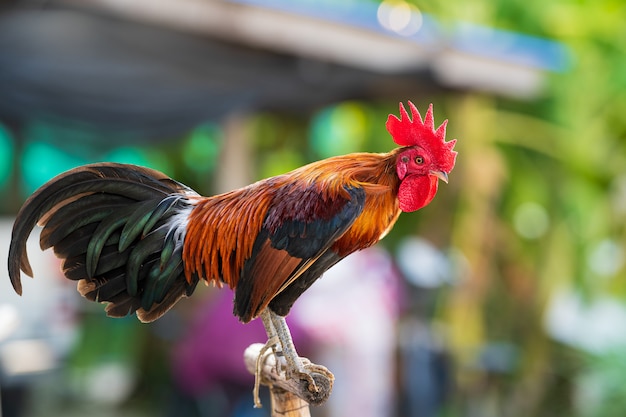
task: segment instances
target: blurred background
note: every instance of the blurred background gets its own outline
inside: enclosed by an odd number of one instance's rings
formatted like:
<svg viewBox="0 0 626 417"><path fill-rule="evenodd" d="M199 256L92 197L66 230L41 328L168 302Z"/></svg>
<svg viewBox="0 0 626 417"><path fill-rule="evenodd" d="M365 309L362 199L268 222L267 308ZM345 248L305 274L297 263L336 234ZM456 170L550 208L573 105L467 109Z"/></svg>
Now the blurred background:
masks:
<svg viewBox="0 0 626 417"><path fill-rule="evenodd" d="M422 112L433 102L436 124L449 117L448 138L458 138L458 164L432 204L416 213L402 215L393 232L376 248L353 255L335 267L297 302L289 320L300 353L332 369L337 379L329 403L311 410L315 416L446 417L535 416L620 417L626 414L626 228L626 4L620 0L572 1L486 0L429 2L420 0L91 0L0 1L0 257L6 260L13 218L26 198L49 178L74 166L99 161L127 162L156 168L208 196L330 156L357 151L383 152L394 147L384 126L388 113L398 113L398 102L412 100ZM243 348L266 339L260 323L241 325L232 317L231 292L202 288L156 323L142 325L133 317L116 320L105 318L102 307L80 299L72 283L63 281L52 253L40 253L35 235L29 245L37 280L25 282L24 297L13 294L6 272L0 269L0 391L3 417L70 416L268 416L269 399L262 410L252 409L252 378L243 368Z"/></svg>

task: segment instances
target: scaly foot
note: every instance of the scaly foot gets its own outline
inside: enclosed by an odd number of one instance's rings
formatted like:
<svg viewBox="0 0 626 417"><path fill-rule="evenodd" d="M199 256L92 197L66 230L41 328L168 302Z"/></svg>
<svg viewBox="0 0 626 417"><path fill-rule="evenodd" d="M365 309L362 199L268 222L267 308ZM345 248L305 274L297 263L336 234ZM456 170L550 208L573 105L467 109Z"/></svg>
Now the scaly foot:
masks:
<svg viewBox="0 0 626 417"><path fill-rule="evenodd" d="M258 386L260 382L260 369L265 357L265 353L271 348L276 357L276 373L280 374L282 364L286 378L301 381L300 388L308 392L307 401L313 404L324 402L331 390L334 380L334 376L326 367L311 363L308 359L299 357L296 350L288 327L284 317L277 315L268 308L260 314L269 340L264 347L257 361L257 368L255 378L255 406L261 406L258 397Z"/></svg>

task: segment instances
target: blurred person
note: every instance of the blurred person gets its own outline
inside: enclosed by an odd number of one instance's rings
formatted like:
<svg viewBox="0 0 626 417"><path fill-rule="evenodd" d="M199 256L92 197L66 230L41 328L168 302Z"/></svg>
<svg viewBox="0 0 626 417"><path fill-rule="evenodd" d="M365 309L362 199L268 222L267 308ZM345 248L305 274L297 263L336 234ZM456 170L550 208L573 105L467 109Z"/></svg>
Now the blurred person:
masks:
<svg viewBox="0 0 626 417"><path fill-rule="evenodd" d="M416 300L432 297L423 293L431 291L421 289L422 294L416 296L416 288L409 288L409 293L413 294L409 309L399 320L398 331L398 367L399 371L398 380L398 415L405 417L417 416L422 417L436 417L440 415L450 392L452 381L450 355L446 351L440 334L424 316L416 312Z"/></svg>
<svg viewBox="0 0 626 417"><path fill-rule="evenodd" d="M426 240L418 237L408 237L401 242L398 248L397 259L398 266L403 276L403 312L398 321L398 415L405 417L417 416L424 417L435 417L441 415L450 391L452 381L450 356L446 350L442 334L433 323L432 316L441 288L453 281L453 268L449 258L440 250Z"/></svg>

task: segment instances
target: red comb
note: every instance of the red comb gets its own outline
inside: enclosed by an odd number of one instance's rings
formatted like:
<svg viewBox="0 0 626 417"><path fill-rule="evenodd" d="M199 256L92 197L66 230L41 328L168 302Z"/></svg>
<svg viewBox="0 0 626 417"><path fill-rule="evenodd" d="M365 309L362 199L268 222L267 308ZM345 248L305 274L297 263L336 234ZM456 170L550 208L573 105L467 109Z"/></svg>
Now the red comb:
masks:
<svg viewBox="0 0 626 417"><path fill-rule="evenodd" d="M409 107L412 114L412 119L408 114L403 104L399 104L400 112L400 118L394 115L390 114L387 120L386 125L388 132L392 135L394 142L400 146L413 146L418 145L423 148L430 150L440 160L441 168L447 172L453 168L457 152L453 151L456 140L445 142L447 119L436 129L434 128L433 107L431 103L423 121L418 110L412 102L408 101Z"/></svg>

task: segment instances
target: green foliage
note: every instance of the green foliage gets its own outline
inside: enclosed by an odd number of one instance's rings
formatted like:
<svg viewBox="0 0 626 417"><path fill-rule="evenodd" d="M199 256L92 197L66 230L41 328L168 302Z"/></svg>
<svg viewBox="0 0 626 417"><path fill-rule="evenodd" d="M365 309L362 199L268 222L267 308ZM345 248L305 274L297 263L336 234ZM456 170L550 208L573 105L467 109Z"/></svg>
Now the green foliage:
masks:
<svg viewBox="0 0 626 417"><path fill-rule="evenodd" d="M626 407L619 399L626 384L623 355L599 354L595 360L584 361L582 355L566 355L545 331L544 320L554 296L567 289L580 294L592 305L597 296L608 295L626 300L624 258L626 249L624 197L626 122L626 30L623 24L626 14L624 1L555 1L442 2L433 12L441 13L449 23L460 20L547 37L564 42L572 50L573 64L566 72L551 74L543 96L526 103L470 97L464 104L453 104L451 127L460 140L460 171L451 174L451 181L463 180L459 191L462 204L452 209L459 220L452 242L468 255L474 270L463 287L457 289L441 303L442 316L452 330L459 333L452 345L462 363L472 364L466 349L477 348L495 338L508 341L519 347L525 364L500 394L500 414L513 415L560 415L605 416L621 415ZM545 232L533 237L520 232L520 211L531 203L547 214L548 227ZM460 112L468 112L466 119L490 120L489 128L483 130L469 124L456 131ZM481 324L470 326L449 314L460 306L468 311L477 310L478 314L470 315ZM527 383L535 387L522 407L516 407L514 399L528 389ZM469 390L479 380L465 374L462 390ZM479 183L485 174L499 180L488 183ZM482 168L465 158L484 159ZM480 329L480 333L467 336L468 329ZM481 229L475 226L476 221L489 224ZM546 378L546 374L557 373L559 378ZM580 332L592 330L581 327Z"/></svg>

